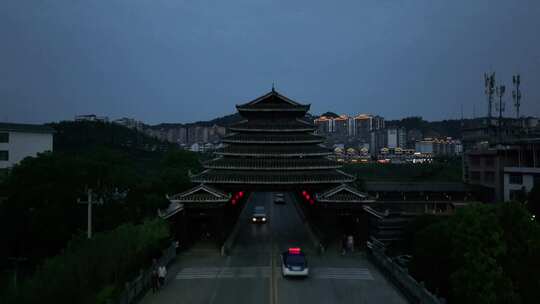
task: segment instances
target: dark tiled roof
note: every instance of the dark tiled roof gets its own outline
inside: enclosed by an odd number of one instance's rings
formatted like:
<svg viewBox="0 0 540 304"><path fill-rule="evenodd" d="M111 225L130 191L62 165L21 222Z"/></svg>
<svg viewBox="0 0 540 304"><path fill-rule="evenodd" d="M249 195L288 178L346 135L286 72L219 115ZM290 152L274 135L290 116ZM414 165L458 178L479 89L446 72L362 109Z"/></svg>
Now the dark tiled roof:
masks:
<svg viewBox="0 0 540 304"><path fill-rule="evenodd" d="M9 123L4 123L0 122L0 131L11 131L15 132L36 133L55 133L54 129L48 126L44 125L29 124Z"/></svg>
<svg viewBox="0 0 540 304"><path fill-rule="evenodd" d="M294 120L280 120L268 121L264 120L244 121L238 123L230 126L230 130L249 131L272 132L286 131L301 132L306 131L310 131L315 129L314 125L308 122L301 120L296 119Z"/></svg>
<svg viewBox="0 0 540 304"><path fill-rule="evenodd" d="M464 183L456 182L365 182L365 189L370 192L438 192L462 192L469 191L467 187Z"/></svg>
<svg viewBox="0 0 540 304"><path fill-rule="evenodd" d="M315 195L319 201L336 202L364 201L369 199L368 195L360 192L360 191L352 187L345 184L342 184L323 193Z"/></svg>
<svg viewBox="0 0 540 304"><path fill-rule="evenodd" d="M284 172L268 171L264 172L233 170L215 170L209 169L191 178L194 182L226 184L312 184L339 183L350 182L354 180L354 177L348 175L338 170L328 170L290 171Z"/></svg>
<svg viewBox="0 0 540 304"><path fill-rule="evenodd" d="M308 170L317 169L333 169L342 167L335 161L324 158L297 158L293 159L279 158L235 158L229 157L227 158L217 158L205 164L205 168L226 169L236 169L259 170L293 170L310 169Z"/></svg>
<svg viewBox="0 0 540 304"><path fill-rule="evenodd" d="M281 94L274 90L273 90L268 93L257 98L249 102L237 106L238 109L263 108L302 108L309 109L309 105L304 105L297 102Z"/></svg>
<svg viewBox="0 0 540 304"><path fill-rule="evenodd" d="M176 194L170 197L171 200L176 200L180 202L191 202L204 201L221 202L225 202L229 200L230 196L222 191L207 185L201 184L184 192Z"/></svg>
<svg viewBox="0 0 540 304"><path fill-rule="evenodd" d="M282 143L292 143L296 142L305 143L320 143L324 141L324 138L320 136L312 134L286 134L282 133L276 134L262 134L252 133L254 134L247 133L249 134L243 133L245 134L234 134L226 137L221 141L228 143Z"/></svg>
<svg viewBox="0 0 540 304"><path fill-rule="evenodd" d="M217 154L230 155L269 155L279 157L284 156L291 157L289 156L327 155L331 154L329 149L316 145L278 145L270 146L248 145L229 145L217 151Z"/></svg>

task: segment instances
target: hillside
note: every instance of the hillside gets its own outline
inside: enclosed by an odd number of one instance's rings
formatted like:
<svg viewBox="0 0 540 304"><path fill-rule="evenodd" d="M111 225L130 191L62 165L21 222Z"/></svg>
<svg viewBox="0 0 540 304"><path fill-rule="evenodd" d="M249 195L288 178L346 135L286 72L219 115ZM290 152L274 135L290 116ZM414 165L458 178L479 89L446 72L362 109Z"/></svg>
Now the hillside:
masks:
<svg viewBox="0 0 540 304"><path fill-rule="evenodd" d="M390 120L386 121L386 127L404 127L407 131L412 130L420 130L425 137L444 137L461 138L461 132L462 120L452 120L434 121L430 122L425 120L421 117L409 117L399 120Z"/></svg>
<svg viewBox="0 0 540 304"><path fill-rule="evenodd" d="M81 121L65 121L58 123L47 124L56 130L54 137L54 150L59 152L84 150L99 147L103 147L119 149L126 149L142 151L164 151L169 149L173 146L156 139L134 129L131 129L112 123Z"/></svg>

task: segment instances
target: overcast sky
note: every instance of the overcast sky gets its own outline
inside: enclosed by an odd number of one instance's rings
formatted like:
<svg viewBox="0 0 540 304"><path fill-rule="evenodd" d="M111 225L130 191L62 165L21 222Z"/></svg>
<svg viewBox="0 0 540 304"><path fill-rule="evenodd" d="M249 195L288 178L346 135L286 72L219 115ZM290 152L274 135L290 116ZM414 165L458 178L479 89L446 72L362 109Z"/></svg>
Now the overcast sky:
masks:
<svg viewBox="0 0 540 304"><path fill-rule="evenodd" d="M349 1L231 0L0 0L0 121L37 123L70 119L75 115L95 113L113 118L131 117L150 123L205 120L233 113L235 104L246 102L268 92L275 81L278 91L300 102L311 103L313 115L328 111L340 113L375 113L390 119L418 115L430 120L460 117L462 105L465 117L486 114L487 108L483 85L483 72L496 71L498 81L510 86L512 73L522 74L522 113L540 116L540 0L353 0ZM515 115L510 93L506 95L507 115Z"/></svg>

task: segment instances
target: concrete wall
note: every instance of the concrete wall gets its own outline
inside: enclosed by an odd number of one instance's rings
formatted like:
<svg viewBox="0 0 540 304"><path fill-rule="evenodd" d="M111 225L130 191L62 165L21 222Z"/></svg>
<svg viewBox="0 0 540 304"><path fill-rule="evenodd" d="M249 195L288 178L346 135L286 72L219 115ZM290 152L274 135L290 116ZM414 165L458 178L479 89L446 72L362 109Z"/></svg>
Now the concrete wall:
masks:
<svg viewBox="0 0 540 304"><path fill-rule="evenodd" d="M521 190L524 188L527 193L531 191L534 186L534 182L535 176L540 176L540 168L520 167L504 167L504 181L503 179L504 186L504 200L509 202L510 198L510 191ZM522 175L522 184L510 184L510 174L518 174Z"/></svg>
<svg viewBox="0 0 540 304"><path fill-rule="evenodd" d="M35 156L39 153L53 150L53 134L49 133L30 133L9 131L9 143L0 143L0 150L7 150L9 155L8 161L0 161L0 168L7 168L16 164L26 157L31 156Z"/></svg>

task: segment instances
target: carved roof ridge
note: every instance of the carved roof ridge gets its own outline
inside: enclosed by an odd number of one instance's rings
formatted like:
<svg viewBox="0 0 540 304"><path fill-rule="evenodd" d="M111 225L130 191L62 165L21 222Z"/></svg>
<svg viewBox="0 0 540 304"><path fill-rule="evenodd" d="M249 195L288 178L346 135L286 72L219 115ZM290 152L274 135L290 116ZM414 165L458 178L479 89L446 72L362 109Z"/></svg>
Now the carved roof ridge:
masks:
<svg viewBox="0 0 540 304"><path fill-rule="evenodd" d="M342 184L338 186L330 189L325 192L320 194L319 197L324 198L328 198L343 190L363 198L369 197L365 194L350 186L346 184ZM336 171L338 171L342 171L338 170Z"/></svg>
<svg viewBox="0 0 540 304"><path fill-rule="evenodd" d="M176 194L170 197L172 199L177 199L186 197L198 191L202 190L211 194L219 198L227 199L230 198L230 195L219 190L213 187L207 185L203 183L202 183L197 186L185 191L181 193ZM205 170L203 173L207 171L209 170Z"/></svg>
<svg viewBox="0 0 540 304"><path fill-rule="evenodd" d="M279 93L275 90L273 90L269 92L246 103L239 105L236 106L239 107L247 107L254 106L266 100L270 97L273 96L277 97L283 101L284 101L292 106L306 106L295 101Z"/></svg>

